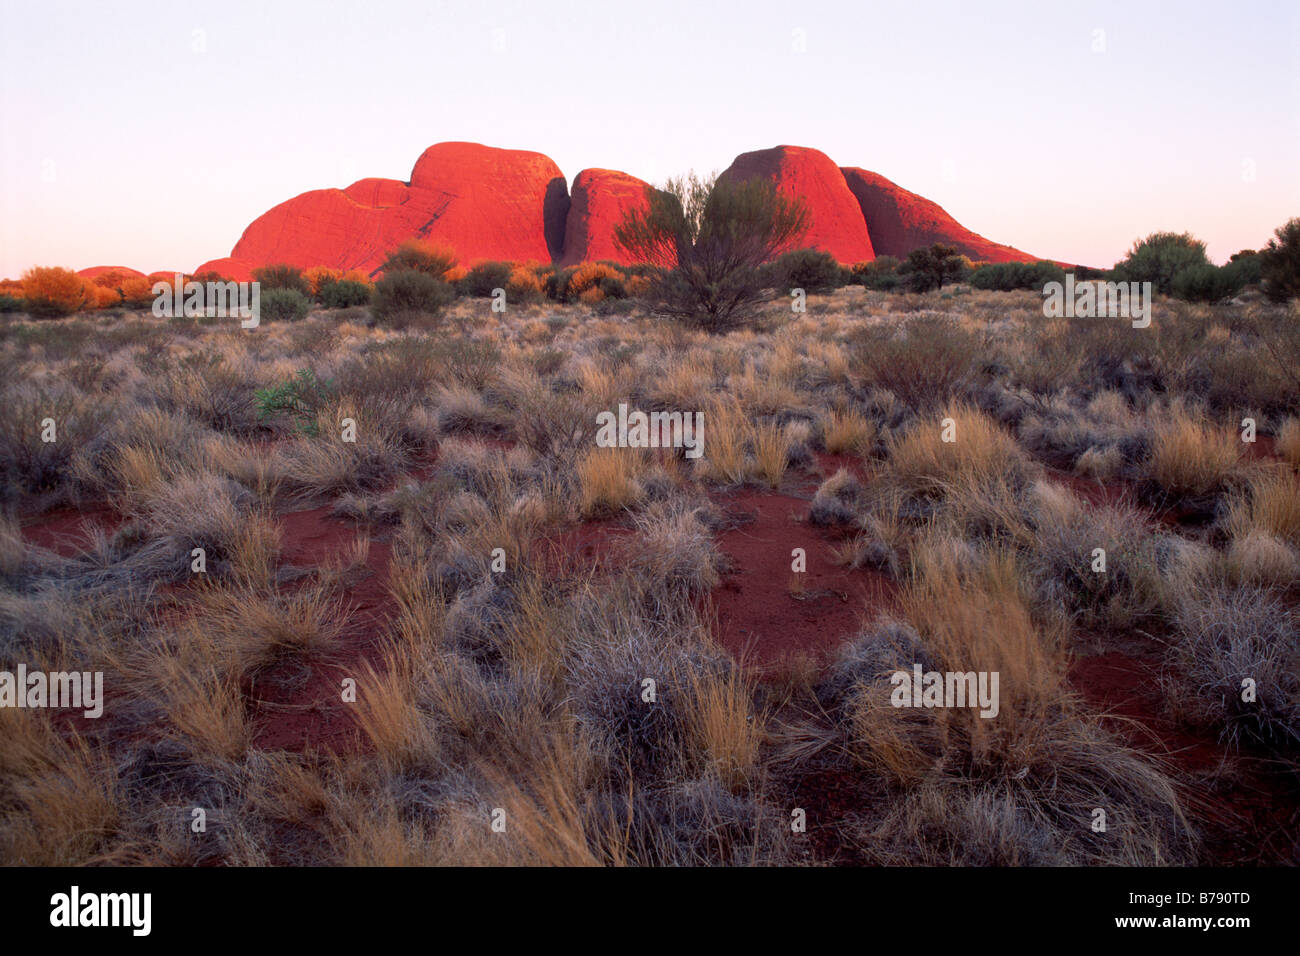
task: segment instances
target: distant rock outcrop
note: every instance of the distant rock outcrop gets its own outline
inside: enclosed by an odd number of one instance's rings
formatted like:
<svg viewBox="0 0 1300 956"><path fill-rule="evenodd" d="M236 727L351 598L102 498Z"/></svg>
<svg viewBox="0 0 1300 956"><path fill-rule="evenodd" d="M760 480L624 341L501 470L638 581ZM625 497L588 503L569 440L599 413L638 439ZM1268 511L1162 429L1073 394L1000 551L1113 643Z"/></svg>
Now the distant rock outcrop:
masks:
<svg viewBox="0 0 1300 956"><path fill-rule="evenodd" d="M377 271L388 253L407 238L423 238L455 248L465 262L481 259L550 261L561 254L568 197L564 176L551 160L538 152L494 148L470 143L443 143L428 148L415 163L409 183L379 178L362 179L343 189L311 190L276 206L249 225L227 259L213 260L201 267L233 274L271 263Z"/></svg>
<svg viewBox="0 0 1300 956"><path fill-rule="evenodd" d="M719 178L726 180L745 180L757 177L772 180L783 195L801 198L808 206L811 226L798 246L805 248L817 248L829 253L842 263L853 263L874 259L873 242L859 206L841 171L829 157L815 149L791 146L778 147L741 154Z"/></svg>
<svg viewBox="0 0 1300 956"><path fill-rule="evenodd" d="M620 171L595 168L581 171L574 179L564 233L564 249L560 264L566 266L607 259L628 264L633 261L616 247L614 230L630 209L647 207L646 192L650 184Z"/></svg>
<svg viewBox="0 0 1300 956"><path fill-rule="evenodd" d="M126 278L145 278L145 273L128 267L116 266L96 266L77 271L77 275L83 278L92 279L111 274Z"/></svg>
<svg viewBox="0 0 1300 956"><path fill-rule="evenodd" d="M973 261L1002 262L1034 262L1037 258L1012 247L993 242L965 228L934 202L900 187L879 174L855 167L844 167L841 172L857 201L877 254L905 258L912 250L940 243L951 245Z"/></svg>
<svg viewBox="0 0 1300 956"><path fill-rule="evenodd" d="M540 153L452 141L431 146L416 161L409 182L366 177L345 188L307 191L268 210L247 227L229 256L205 262L195 270L247 281L256 267L277 263L361 270L375 275L389 252L408 238L425 239L454 248L464 266L483 259L573 263L606 259L628 262L614 244L614 229L629 209L645 202L647 183L624 172L594 168L581 171L574 180L572 198L557 164ZM1033 261L1036 257L971 233L935 204L874 173L854 167L840 167L818 150L789 145L741 154L721 176L726 179L768 178L783 194L802 199L810 211L810 226L799 246L822 249L847 265L885 254L902 257L914 249L946 241L973 259L997 262Z"/></svg>

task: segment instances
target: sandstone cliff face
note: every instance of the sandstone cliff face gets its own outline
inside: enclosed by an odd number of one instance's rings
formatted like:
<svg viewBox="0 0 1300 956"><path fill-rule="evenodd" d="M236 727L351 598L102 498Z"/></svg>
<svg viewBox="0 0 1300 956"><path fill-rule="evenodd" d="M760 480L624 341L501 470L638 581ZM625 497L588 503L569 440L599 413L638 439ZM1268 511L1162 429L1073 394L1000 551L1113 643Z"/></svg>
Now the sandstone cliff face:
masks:
<svg viewBox="0 0 1300 956"><path fill-rule="evenodd" d="M872 238L876 254L905 258L910 251L938 243L943 243L956 247L957 251L975 261L981 260L996 263L1016 261L1029 262L1036 261L1035 257L1008 246L995 243L965 228L935 203L907 190L878 174L856 167L843 167L842 172L860 207L863 218Z"/></svg>
<svg viewBox="0 0 1300 956"><path fill-rule="evenodd" d="M322 266L376 273L387 254L404 240L417 237L453 247L465 266L481 259L573 263L606 259L627 262L614 243L614 229L629 209L645 202L646 183L623 172L597 168L582 170L574 180L572 198L556 163L540 153L452 141L428 147L415 163L409 182L379 178L364 178L343 189L312 190L273 207L248 226L229 257L207 261L197 268L246 282L254 267L283 262L303 267ZM903 258L910 250L946 241L973 259L991 261L1033 261L1035 257L968 231L936 204L864 169L836 166L827 155L808 147L782 146L741 154L722 175L726 179L768 178L784 195L801 197L810 210L810 228L798 245L825 250L846 265L887 254Z"/></svg>
<svg viewBox="0 0 1300 956"><path fill-rule="evenodd" d="M561 264L566 266L607 259L629 264L632 260L618 249L614 241L614 230L630 209L647 207L646 192L650 185L623 172L603 169L586 169L574 178L570 205L564 231L564 249Z"/></svg>
<svg viewBox="0 0 1300 956"><path fill-rule="evenodd" d="M839 169L829 157L817 150L791 146L778 147L741 154L719 179L745 180L757 177L772 180L782 194L803 199L810 213L810 227L798 247L820 249L829 253L842 263L853 263L874 259L873 243L858 203Z"/></svg>

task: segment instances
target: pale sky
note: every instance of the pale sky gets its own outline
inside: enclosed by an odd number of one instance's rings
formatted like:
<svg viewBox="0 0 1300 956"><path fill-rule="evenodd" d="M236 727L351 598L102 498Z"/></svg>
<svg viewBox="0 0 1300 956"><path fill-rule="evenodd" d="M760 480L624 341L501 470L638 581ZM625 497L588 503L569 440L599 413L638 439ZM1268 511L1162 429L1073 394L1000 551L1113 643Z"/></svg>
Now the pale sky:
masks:
<svg viewBox="0 0 1300 956"><path fill-rule="evenodd" d="M1300 3L1292 0L971 3L657 0L640 6L621 2L198 2L74 3L1 0L0 99L4 144L0 178L0 276L16 276L31 264L185 270L229 252L245 226L268 208L301 192L375 176L405 180L421 150L438 141L467 140L546 153L570 180L585 167L616 168L654 182L682 171L724 169L739 152L785 144L815 147L842 165L867 167L940 204L965 227L1046 258L1108 266L1135 240L1155 230L1190 231L1207 243L1213 260L1265 243L1275 227L1300 213Z"/></svg>

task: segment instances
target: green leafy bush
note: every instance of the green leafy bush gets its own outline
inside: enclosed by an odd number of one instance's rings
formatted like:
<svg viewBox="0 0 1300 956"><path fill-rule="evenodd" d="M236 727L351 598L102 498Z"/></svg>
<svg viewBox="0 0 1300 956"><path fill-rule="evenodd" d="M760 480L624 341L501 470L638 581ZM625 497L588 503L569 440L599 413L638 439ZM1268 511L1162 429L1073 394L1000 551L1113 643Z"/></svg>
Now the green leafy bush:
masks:
<svg viewBox="0 0 1300 956"><path fill-rule="evenodd" d="M384 275L376 285L371 300L371 309L377 319L401 321L413 315L438 316L455 298L455 292L449 284L429 274L414 270L399 270Z"/></svg>
<svg viewBox="0 0 1300 956"><path fill-rule="evenodd" d="M309 314L311 307L311 300L306 294L295 289L285 288L274 288L268 291L263 289L260 298L260 318L264 321L295 321L303 319Z"/></svg>
<svg viewBox="0 0 1300 956"><path fill-rule="evenodd" d="M11 313L24 311L25 304L23 299L8 295L0 295L0 313Z"/></svg>
<svg viewBox="0 0 1300 956"><path fill-rule="evenodd" d="M1242 271L1231 266L1218 267L1211 264L1189 266L1176 274L1172 284L1173 296L1186 301L1214 303L1235 295L1245 285Z"/></svg>
<svg viewBox="0 0 1300 956"><path fill-rule="evenodd" d="M474 265L458 284L461 292L466 295L483 298L491 298L494 289L505 289L512 270L508 262L486 261Z"/></svg>
<svg viewBox="0 0 1300 956"><path fill-rule="evenodd" d="M252 273L253 277L260 285L263 296L269 291L283 289L296 291L305 296L310 296L311 292L310 284L299 267L286 264L274 264L254 269Z"/></svg>
<svg viewBox="0 0 1300 956"><path fill-rule="evenodd" d="M1275 236L1261 253L1261 269L1265 292L1272 301L1280 302L1300 296L1300 217L1291 219L1275 231Z"/></svg>
<svg viewBox="0 0 1300 956"><path fill-rule="evenodd" d="M320 380L312 369L300 369L294 378L279 385L257 390L255 396L258 419L265 422L279 416L286 416L294 422L296 430L313 437L318 434L317 413L331 396L333 391L331 382Z"/></svg>
<svg viewBox="0 0 1300 956"><path fill-rule="evenodd" d="M775 287L784 291L802 287L808 294L832 292L841 285L841 270L836 259L828 253L814 249L802 249L785 253L768 266Z"/></svg>
<svg viewBox="0 0 1300 956"><path fill-rule="evenodd" d="M1111 278L1117 281L1140 282L1150 281L1156 291L1166 295L1172 294L1174 277L1180 272L1190 267L1210 264L1206 254L1206 245L1188 233L1156 232L1135 243L1124 259L1114 267Z"/></svg>
<svg viewBox="0 0 1300 956"><path fill-rule="evenodd" d="M983 265L975 269L968 282L975 288L984 290L1007 291L1019 289L1041 290L1046 283L1054 281L1063 283L1065 278L1065 270L1053 263L1045 261L1031 263L1013 262Z"/></svg>
<svg viewBox="0 0 1300 956"><path fill-rule="evenodd" d="M923 292L941 288L945 281L959 281L969 266L969 259L958 255L954 247L942 244L936 244L930 247L914 250L909 253L906 261L900 266L899 271L910 291Z"/></svg>
<svg viewBox="0 0 1300 956"><path fill-rule="evenodd" d="M320 298L322 303L326 308L335 309L369 305L371 298L371 288L364 283L350 280L339 280L327 284L322 287Z"/></svg>

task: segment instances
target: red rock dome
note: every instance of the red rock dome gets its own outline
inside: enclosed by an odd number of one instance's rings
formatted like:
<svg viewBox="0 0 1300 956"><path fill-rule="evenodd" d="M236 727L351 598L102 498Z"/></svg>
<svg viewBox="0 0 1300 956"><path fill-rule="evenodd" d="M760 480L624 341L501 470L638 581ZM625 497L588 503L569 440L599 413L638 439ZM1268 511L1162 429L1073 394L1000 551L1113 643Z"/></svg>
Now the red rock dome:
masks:
<svg viewBox="0 0 1300 956"><path fill-rule="evenodd" d="M818 150L792 146L777 147L742 154L721 174L721 179L745 180L757 177L774 181L782 195L803 198L809 209L810 227L798 247L820 249L829 253L842 263L854 263L874 259L873 243L858 203L840 170L830 158Z"/></svg>
<svg viewBox="0 0 1300 956"><path fill-rule="evenodd" d="M1034 262L1035 257L1014 248L993 242L965 228L934 202L900 187L879 174L855 167L844 167L842 173L859 205L872 239L876 254L905 258L910 251L938 243L951 245L972 260L998 263L1015 261Z"/></svg>
<svg viewBox="0 0 1300 956"><path fill-rule="evenodd" d="M630 209L647 207L646 192L650 184L620 171L594 168L581 171L574 179L564 233L564 249L561 264L565 266L601 260L611 260L630 265L633 260L617 248L614 238L614 230Z"/></svg>

